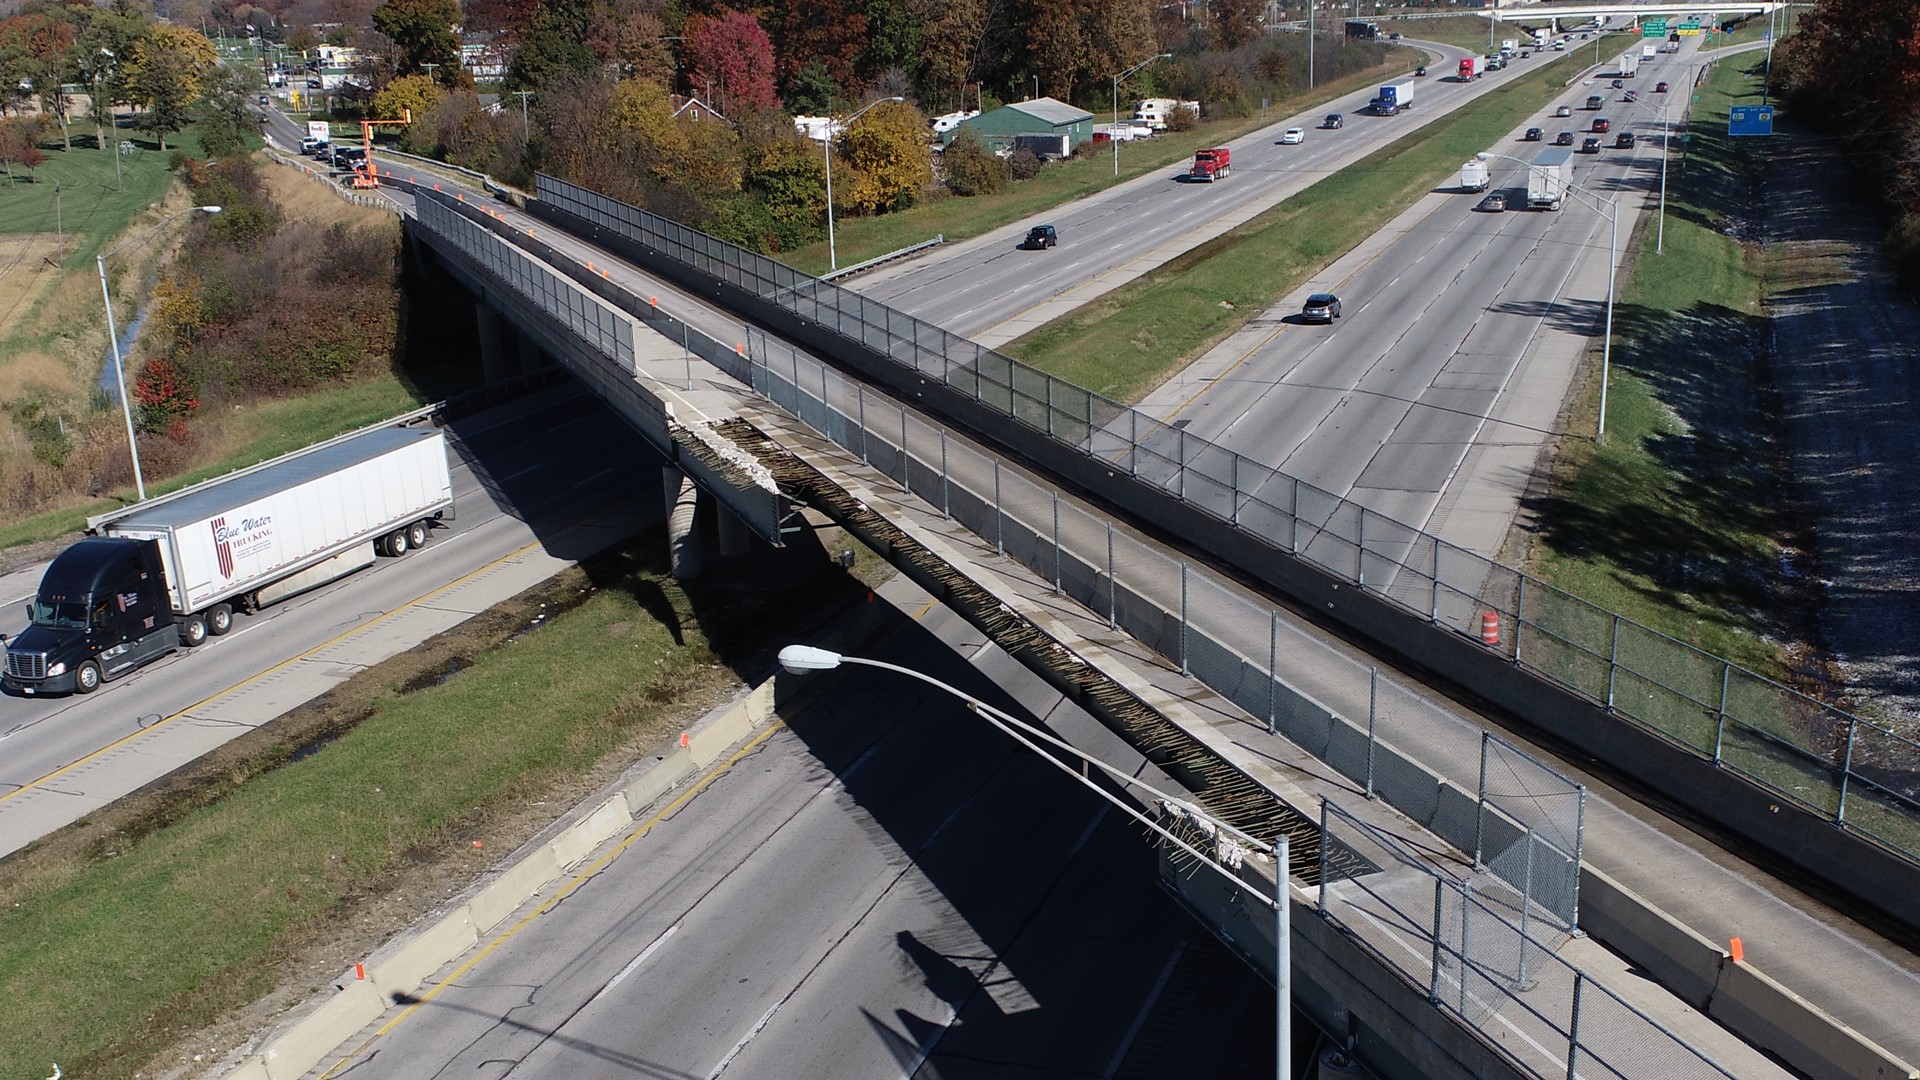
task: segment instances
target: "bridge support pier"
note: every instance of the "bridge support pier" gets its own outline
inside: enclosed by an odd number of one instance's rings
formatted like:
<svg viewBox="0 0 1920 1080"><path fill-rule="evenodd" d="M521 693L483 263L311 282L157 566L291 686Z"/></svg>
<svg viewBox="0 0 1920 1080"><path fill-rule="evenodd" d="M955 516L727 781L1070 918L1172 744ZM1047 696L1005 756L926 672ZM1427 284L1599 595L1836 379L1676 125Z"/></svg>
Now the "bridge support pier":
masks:
<svg viewBox="0 0 1920 1080"><path fill-rule="evenodd" d="M723 556L738 556L747 554L751 547L752 534L740 517L727 508L716 503L719 553Z"/></svg>
<svg viewBox="0 0 1920 1080"><path fill-rule="evenodd" d="M518 331L517 354L519 365L519 373L523 374L541 369L545 364L539 345L525 331Z"/></svg>
<svg viewBox="0 0 1920 1080"><path fill-rule="evenodd" d="M476 302L476 315L482 366L483 382L494 382L506 378L509 373L505 349L505 329L500 315L484 302Z"/></svg>
<svg viewBox="0 0 1920 1080"><path fill-rule="evenodd" d="M700 495L697 485L673 466L664 466L662 472L667 514L667 537L671 573L675 580L684 581L699 578L703 571L699 535L697 527L697 511Z"/></svg>

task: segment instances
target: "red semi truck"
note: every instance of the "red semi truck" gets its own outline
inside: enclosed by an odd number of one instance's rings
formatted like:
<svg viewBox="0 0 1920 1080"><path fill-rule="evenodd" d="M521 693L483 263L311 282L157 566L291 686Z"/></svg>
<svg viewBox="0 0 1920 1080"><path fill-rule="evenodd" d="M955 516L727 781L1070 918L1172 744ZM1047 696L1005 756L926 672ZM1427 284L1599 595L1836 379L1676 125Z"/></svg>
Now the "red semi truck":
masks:
<svg viewBox="0 0 1920 1080"><path fill-rule="evenodd" d="M1476 55L1463 58L1459 61L1457 81L1468 82L1481 76L1485 69L1485 58Z"/></svg>
<svg viewBox="0 0 1920 1080"><path fill-rule="evenodd" d="M1230 172L1230 151L1227 147L1198 150L1190 174L1192 180L1209 182L1227 177Z"/></svg>

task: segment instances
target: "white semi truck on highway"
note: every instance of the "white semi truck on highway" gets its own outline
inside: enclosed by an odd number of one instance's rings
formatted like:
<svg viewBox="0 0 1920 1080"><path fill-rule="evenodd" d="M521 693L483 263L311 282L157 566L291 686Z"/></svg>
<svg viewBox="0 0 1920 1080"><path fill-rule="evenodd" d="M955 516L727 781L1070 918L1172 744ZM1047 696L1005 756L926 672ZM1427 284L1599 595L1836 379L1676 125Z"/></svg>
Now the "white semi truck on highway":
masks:
<svg viewBox="0 0 1920 1080"><path fill-rule="evenodd" d="M1551 148L1543 151L1528 168L1528 205L1530 209L1560 210L1572 180L1572 148Z"/></svg>
<svg viewBox="0 0 1920 1080"><path fill-rule="evenodd" d="M235 610L251 611L371 565L377 551L395 557L424 543L433 521L453 515L452 489L444 433L432 428L383 427L340 438L87 521L89 535L53 558L27 610L29 627L5 646L4 686L21 694L88 692L180 647L194 647L231 629Z"/></svg>

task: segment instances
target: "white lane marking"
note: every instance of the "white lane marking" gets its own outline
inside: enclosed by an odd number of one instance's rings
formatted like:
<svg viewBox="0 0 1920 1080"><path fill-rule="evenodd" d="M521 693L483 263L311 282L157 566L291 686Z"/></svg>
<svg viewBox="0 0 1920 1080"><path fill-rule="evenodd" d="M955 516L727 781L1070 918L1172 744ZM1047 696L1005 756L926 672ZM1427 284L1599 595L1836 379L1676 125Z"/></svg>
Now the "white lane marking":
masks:
<svg viewBox="0 0 1920 1080"><path fill-rule="evenodd" d="M625 966L588 1002L586 1007L590 1007L613 990L626 979L673 936L678 932L682 924L677 922L660 935Z"/></svg>
<svg viewBox="0 0 1920 1080"><path fill-rule="evenodd" d="M1119 1070L1150 1013L1171 977L1187 946L1187 942L1181 941L1172 952L1133 1020L1117 1045L1113 1056L1101 1074L1101 1080L1111 1080Z"/></svg>
<svg viewBox="0 0 1920 1080"><path fill-rule="evenodd" d="M707 1080L716 1080L730 1064L744 1049L750 1041L760 1033L784 1003L785 999L780 1002L776 1002L721 1060L707 1076Z"/></svg>

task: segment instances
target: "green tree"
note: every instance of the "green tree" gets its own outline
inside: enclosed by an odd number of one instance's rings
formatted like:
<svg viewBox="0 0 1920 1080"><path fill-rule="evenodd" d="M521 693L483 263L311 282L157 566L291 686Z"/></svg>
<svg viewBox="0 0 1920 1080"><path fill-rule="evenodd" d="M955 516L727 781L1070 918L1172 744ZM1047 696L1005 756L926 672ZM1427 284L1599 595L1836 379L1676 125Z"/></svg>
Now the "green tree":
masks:
<svg viewBox="0 0 1920 1080"><path fill-rule="evenodd" d="M259 90L259 77L249 65L230 64L219 67L209 80L199 104L197 127L202 145L209 157L222 159L245 153L247 136L257 125L246 105Z"/></svg>
<svg viewBox="0 0 1920 1080"><path fill-rule="evenodd" d="M539 91L549 88L566 76L591 74L598 69L598 60L588 43L592 6L588 0L547 0L532 12L526 33L510 64L505 83L508 92L524 89Z"/></svg>
<svg viewBox="0 0 1920 1080"><path fill-rule="evenodd" d="M824 153L818 145L797 136L790 127L750 144L746 151L745 185L756 194L770 219L778 250L793 250L822 236L826 202Z"/></svg>
<svg viewBox="0 0 1920 1080"><path fill-rule="evenodd" d="M449 94L424 74L411 74L395 79L373 96L371 108L374 116L386 119L400 119L411 117L411 121L401 130L400 139L403 149L411 153L430 155L436 148L438 132L438 111Z"/></svg>
<svg viewBox="0 0 1920 1080"><path fill-rule="evenodd" d="M406 75L427 71L426 64L436 64L443 80L453 80L459 73L459 42L452 29L460 22L461 14L457 0L383 0L371 13L372 23L377 30L393 41L399 52L398 75Z"/></svg>
<svg viewBox="0 0 1920 1080"><path fill-rule="evenodd" d="M994 154L964 125L941 154L941 161L945 174L947 187L959 196L991 195L1003 189L1011 179L1007 161Z"/></svg>
<svg viewBox="0 0 1920 1080"><path fill-rule="evenodd" d="M137 125L157 137L161 151L166 149L166 135L184 128L190 120L192 107L200 99L207 80L218 67L218 54L212 43L196 31L176 26L156 26L133 46L133 56L128 65L128 90L134 102L147 108Z"/></svg>

